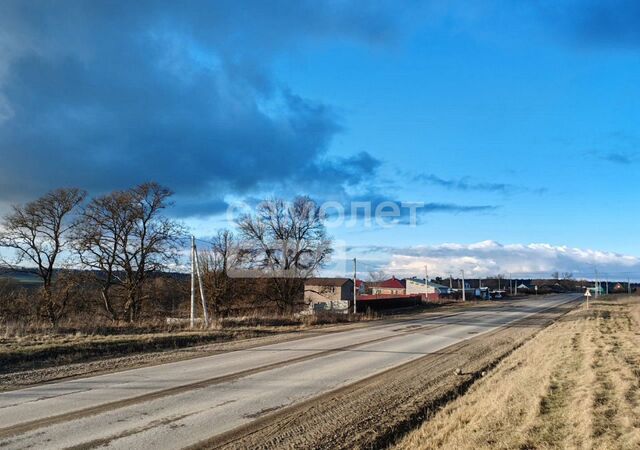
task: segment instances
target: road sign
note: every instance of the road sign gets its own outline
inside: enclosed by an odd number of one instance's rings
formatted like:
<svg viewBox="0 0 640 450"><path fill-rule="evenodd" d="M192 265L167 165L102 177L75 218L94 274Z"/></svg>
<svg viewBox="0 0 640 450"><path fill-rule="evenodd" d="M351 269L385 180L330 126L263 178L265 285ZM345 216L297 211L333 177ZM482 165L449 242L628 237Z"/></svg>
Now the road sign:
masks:
<svg viewBox="0 0 640 450"><path fill-rule="evenodd" d="M589 307L589 299L592 295L589 289L587 289L584 294L586 302L586 309L590 308Z"/></svg>

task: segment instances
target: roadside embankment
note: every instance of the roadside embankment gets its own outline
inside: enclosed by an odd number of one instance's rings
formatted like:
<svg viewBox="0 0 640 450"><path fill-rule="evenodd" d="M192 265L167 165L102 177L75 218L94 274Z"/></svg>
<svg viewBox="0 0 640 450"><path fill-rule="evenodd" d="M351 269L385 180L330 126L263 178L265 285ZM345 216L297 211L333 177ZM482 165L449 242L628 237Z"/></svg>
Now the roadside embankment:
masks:
<svg viewBox="0 0 640 450"><path fill-rule="evenodd" d="M588 311L584 306L569 313L540 333L498 364L488 375L473 385L465 395L450 403L395 445L399 449L428 449L445 448L468 449L603 448L629 449L640 447L640 297L612 297L590 302Z"/></svg>

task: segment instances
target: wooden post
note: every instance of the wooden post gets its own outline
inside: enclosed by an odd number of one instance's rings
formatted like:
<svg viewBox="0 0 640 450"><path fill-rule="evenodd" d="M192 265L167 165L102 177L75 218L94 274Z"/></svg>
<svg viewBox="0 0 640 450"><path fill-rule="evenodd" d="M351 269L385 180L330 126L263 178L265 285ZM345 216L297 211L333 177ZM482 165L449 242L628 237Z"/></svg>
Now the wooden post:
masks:
<svg viewBox="0 0 640 450"><path fill-rule="evenodd" d="M356 264L357 264L356 258L354 258L353 261L354 267L353 282L354 286L353 287L353 298L354 296L353 303L353 313L356 314L357 312L357 307L356 303L357 299L357 268Z"/></svg>
<svg viewBox="0 0 640 450"><path fill-rule="evenodd" d="M194 253L195 265L197 274L200 293L202 306L203 310L203 315L204 323L205 327L208 326L209 321L207 308L205 298L203 286L202 276L200 271L198 255L197 254L197 250L194 243Z"/></svg>
<svg viewBox="0 0 640 450"><path fill-rule="evenodd" d="M193 328L195 319L195 238L193 235L191 241L191 286L190 309L190 327Z"/></svg>

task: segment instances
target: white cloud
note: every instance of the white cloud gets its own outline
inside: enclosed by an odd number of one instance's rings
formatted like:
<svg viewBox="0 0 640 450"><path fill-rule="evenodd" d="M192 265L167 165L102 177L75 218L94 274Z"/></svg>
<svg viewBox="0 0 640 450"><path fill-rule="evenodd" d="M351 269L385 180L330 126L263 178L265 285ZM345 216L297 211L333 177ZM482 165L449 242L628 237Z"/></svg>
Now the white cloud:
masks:
<svg viewBox="0 0 640 450"><path fill-rule="evenodd" d="M544 243L516 244L502 244L495 241L489 240L470 244L448 243L431 246L420 246L400 248L392 247L366 248L368 254L374 253L382 257L377 263L382 270L401 276L422 275L427 264L431 276L448 276L449 272L457 276L462 268L468 277L481 277L511 273L515 276L528 277L548 277L553 272L571 272L577 277L593 278L596 266L603 277L623 279L629 276L633 279L640 279L640 257L598 250L560 246Z"/></svg>

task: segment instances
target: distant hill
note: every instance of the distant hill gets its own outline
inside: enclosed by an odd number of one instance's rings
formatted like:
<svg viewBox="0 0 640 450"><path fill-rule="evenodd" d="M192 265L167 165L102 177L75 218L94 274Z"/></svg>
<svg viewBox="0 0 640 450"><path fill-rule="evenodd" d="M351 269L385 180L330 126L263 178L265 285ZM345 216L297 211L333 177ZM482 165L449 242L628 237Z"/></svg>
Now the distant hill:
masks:
<svg viewBox="0 0 640 450"><path fill-rule="evenodd" d="M13 269L0 266L0 280L5 279L10 279L24 286L32 286L40 284L42 282L40 278L26 269ZM169 277L181 280L187 280L190 278L190 274L177 272L157 272L150 274L150 278L157 277ZM90 271L76 270L76 272L92 272L98 274L100 273L96 271Z"/></svg>
<svg viewBox="0 0 640 450"><path fill-rule="evenodd" d="M15 281L23 285L31 285L38 284L42 281L36 275L25 270L4 268L0 268L0 279L10 279Z"/></svg>

